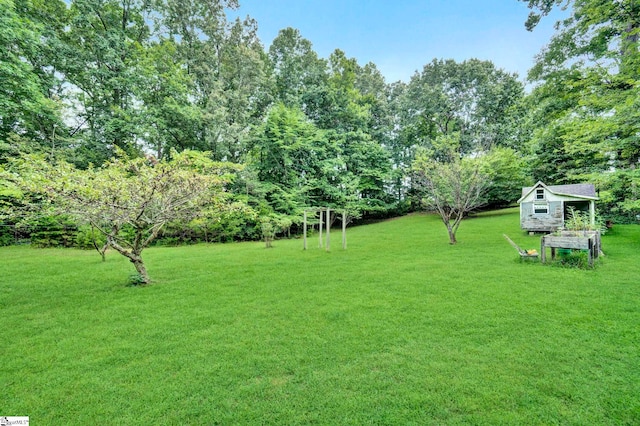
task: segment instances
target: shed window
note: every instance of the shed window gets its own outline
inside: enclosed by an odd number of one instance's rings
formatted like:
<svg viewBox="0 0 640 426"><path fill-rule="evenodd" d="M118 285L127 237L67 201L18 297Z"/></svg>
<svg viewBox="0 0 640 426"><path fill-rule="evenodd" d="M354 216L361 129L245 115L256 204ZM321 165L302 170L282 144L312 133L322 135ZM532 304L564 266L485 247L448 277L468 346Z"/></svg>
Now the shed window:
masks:
<svg viewBox="0 0 640 426"><path fill-rule="evenodd" d="M549 208L548 204L534 204L533 209L534 207L534 213L537 214L548 214L549 212Z"/></svg>
<svg viewBox="0 0 640 426"><path fill-rule="evenodd" d="M536 200L544 200L544 189L536 189Z"/></svg>

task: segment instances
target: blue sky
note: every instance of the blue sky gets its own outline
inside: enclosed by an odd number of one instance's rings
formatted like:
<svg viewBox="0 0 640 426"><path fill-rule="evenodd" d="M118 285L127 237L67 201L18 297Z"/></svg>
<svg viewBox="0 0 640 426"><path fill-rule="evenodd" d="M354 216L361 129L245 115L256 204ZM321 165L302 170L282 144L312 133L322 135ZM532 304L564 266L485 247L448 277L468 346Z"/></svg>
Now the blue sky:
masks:
<svg viewBox="0 0 640 426"><path fill-rule="evenodd" d="M298 28L304 38L309 39L318 55L326 59L336 47L344 51L348 57L355 57L361 65L374 62L389 83L398 80L408 81L413 74L434 58L462 60L473 58L490 60L498 67L510 72L517 72L522 80L533 63L534 57L549 41L558 15L548 17L532 32L525 31L524 24L529 11L524 3L516 0L240 0L240 9L233 15L250 16L257 20L259 37L267 50L280 29L288 27Z"/></svg>

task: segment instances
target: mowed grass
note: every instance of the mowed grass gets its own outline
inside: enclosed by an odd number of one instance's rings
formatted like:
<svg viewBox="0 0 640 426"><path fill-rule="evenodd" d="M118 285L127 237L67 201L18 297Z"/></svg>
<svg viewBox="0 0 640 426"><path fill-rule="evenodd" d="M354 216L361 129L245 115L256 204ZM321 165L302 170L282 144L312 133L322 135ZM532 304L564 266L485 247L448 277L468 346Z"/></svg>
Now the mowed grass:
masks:
<svg viewBox="0 0 640 426"><path fill-rule="evenodd" d="M34 424L435 424L640 424L640 225L617 226L602 239L606 255L592 271L523 263L501 234L508 233L520 246L539 249L539 239L520 232L517 208L479 215L462 223L458 245L450 247L444 226L433 216L420 214L348 230L348 250L340 249L340 232L332 233L332 252L319 251L315 237L305 253L300 239L276 241L272 250L259 243L249 243L148 249L144 254L154 285L139 288L126 285L133 266L113 252L103 264L96 253L72 250L38 250L25 247L0 248L0 415L27 415Z"/></svg>

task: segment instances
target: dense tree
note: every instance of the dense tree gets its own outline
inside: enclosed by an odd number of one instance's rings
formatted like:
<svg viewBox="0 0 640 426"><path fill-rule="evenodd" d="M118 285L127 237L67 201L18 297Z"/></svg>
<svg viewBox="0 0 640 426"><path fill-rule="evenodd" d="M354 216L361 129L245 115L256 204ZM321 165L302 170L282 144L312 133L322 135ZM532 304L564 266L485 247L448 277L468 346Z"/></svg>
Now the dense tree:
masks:
<svg viewBox="0 0 640 426"><path fill-rule="evenodd" d="M407 84L402 82L396 82L389 86L388 105L388 109L389 113L388 118L390 124L388 136L385 146L389 153L392 164L390 190L395 198L398 205L406 208L408 204L407 196L410 191L410 187L406 182L411 175L410 168L415 156L416 144L415 146L416 137L414 130L409 124L409 117L408 113L409 107L407 93Z"/></svg>
<svg viewBox="0 0 640 426"><path fill-rule="evenodd" d="M139 78L135 90L142 102L141 109L142 118L140 125L143 130L146 147L154 152L157 158L162 158L173 149L180 150L198 148L198 135L197 130L203 119L203 112L190 99L193 87L193 81L187 74L177 54L177 48L174 43L169 40L164 40L148 47L142 55L138 68Z"/></svg>
<svg viewBox="0 0 640 426"><path fill-rule="evenodd" d="M190 0L162 0L159 10L163 18L162 36L170 39L176 43L179 55L185 65L187 74L193 79L194 89L189 95L201 113L201 120L195 131L194 145L199 149L211 151L214 158L240 162L246 150L246 143L251 126L256 125L264 115L269 102L269 89L267 56L257 36L257 23L249 18L228 23L224 8L237 8L237 0L206 1Z"/></svg>
<svg viewBox="0 0 640 426"><path fill-rule="evenodd" d="M366 129L373 140L380 145L389 148L391 139L393 136L393 119L389 102L391 95L391 89L378 69L375 64L370 62L363 67L357 67L356 74L355 86L362 97L361 102L367 104L369 109L368 120L366 124Z"/></svg>
<svg viewBox="0 0 640 426"><path fill-rule="evenodd" d="M406 83L387 84L374 63L362 66L338 48L327 59L319 58L310 41L293 28L282 29L266 52L257 35L257 24L252 18L228 20L227 11L238 7L238 0L0 0L0 164L21 153L44 152L52 163L61 158L93 171L120 149L135 157L151 151L162 161L169 161L173 150L209 151L211 158L250 165L235 186L237 203L249 202L245 235L253 235L260 223L294 223L302 207L318 205L349 209L352 214L386 214L399 206L407 207L413 190L425 186L410 169L419 163L444 173L482 163L482 173L491 184L485 198L492 206L511 203L530 176L547 182L566 183L587 179L595 181L610 211L628 215L637 213L640 103L638 38L640 7L635 0L522 0L533 9L526 26L531 29L555 7L567 7L567 16L529 74L536 87L527 98L517 76L496 68L492 62L472 59L462 62L434 59ZM3 185L4 202L16 202L15 192ZM449 145L455 141L458 155L453 162ZM244 209L238 209L230 221L238 223ZM421 147L426 149L415 163L415 153Z"/></svg>
<svg viewBox="0 0 640 426"><path fill-rule="evenodd" d="M0 0L0 75L0 139L0 153L12 149L7 145L9 136L13 134L28 138L41 145L52 145L55 126L63 127L60 118L59 103L55 101L56 85L52 66L45 70L50 63L50 58L47 43L51 42L48 27L52 23L43 21L51 10L55 10L59 2L55 1L44 4L39 4L25 0ZM37 7L41 7L40 14L36 15ZM53 13L49 18L53 21Z"/></svg>
<svg viewBox="0 0 640 426"><path fill-rule="evenodd" d="M628 192L619 191L620 183L634 176L640 159L640 146L638 139L640 120L640 57L638 44L640 32L640 4L635 0L608 2L597 0L562 1L556 0L526 0L532 12L526 26L532 30L539 20L557 6L568 6L568 17L557 24L558 29L546 49L542 51L528 77L539 84L533 94L536 106L531 113L538 117L534 140L538 153L546 155L537 159L535 172L540 175L548 174L560 182L591 180L596 181L602 198L610 201L606 210L622 219L626 215L633 214L637 193L630 184Z"/></svg>
<svg viewBox="0 0 640 426"><path fill-rule="evenodd" d="M195 95L197 102L206 102L207 98L215 89L215 83L221 68L221 55L228 29L228 24L224 8L234 9L238 7L238 0L214 0L210 1L192 0L156 0L157 10L160 16L157 22L158 30L160 35L176 42L180 48L180 56L186 65L188 73L193 76L196 86Z"/></svg>
<svg viewBox="0 0 640 426"><path fill-rule="evenodd" d="M335 140L339 149L341 168L339 179L346 198L343 202L350 205L350 210L357 212L358 216L365 214L384 214L392 208L392 197L386 190L386 184L390 180L391 164L388 153L382 146L372 139L370 135L362 131L353 131L344 133L334 132L329 132L329 137Z"/></svg>
<svg viewBox="0 0 640 426"><path fill-rule="evenodd" d="M521 157L527 134L515 130L525 109L520 107L524 95L523 86L514 75L498 69L491 62L472 59L459 63L452 60L434 60L425 66L421 72L416 72L408 84L399 82L389 87L389 120L387 141L394 164L393 191L399 201L405 198L412 200L417 186L410 181L416 175L408 173L417 149L422 146L437 157L438 149L438 138L458 135L462 155L479 155L496 147L509 147Z"/></svg>
<svg viewBox="0 0 640 426"><path fill-rule="evenodd" d="M207 109L208 116L213 119L208 133L212 138L215 158L237 162L242 161L246 150L246 145L252 127L260 124L271 101L269 90L271 82L268 78L268 62L264 49L257 36L257 23L250 18L244 21L236 20L231 27L226 37L220 59L221 66L217 86L218 91L211 94Z"/></svg>
<svg viewBox="0 0 640 426"><path fill-rule="evenodd" d="M498 69L489 61L472 59L460 63L450 60L434 60L411 78L407 88L405 131L415 145L429 146L430 142L438 136L459 133L463 151L468 152L487 150L493 146L517 146L520 142L513 139L512 134L515 107L524 94L523 86L514 75Z"/></svg>
<svg viewBox="0 0 640 426"><path fill-rule="evenodd" d="M356 82L359 66L355 58L348 58L343 51L336 49L329 57L329 75L327 83L327 96L325 104L315 120L319 128L335 130L342 133L352 131L365 130L370 118L370 110L368 101L356 87Z"/></svg>
<svg viewBox="0 0 640 426"><path fill-rule="evenodd" d="M77 115L85 123L80 133L83 137L82 158L99 164L111 155L113 148L117 147L131 153L136 152L139 148L141 118L136 104L135 87L139 85L137 71L144 44L150 39L149 21L152 14L146 2L125 0L73 0L70 6L71 19L63 35L65 43L62 54L64 58L62 69L67 79L79 93L75 97L78 106Z"/></svg>
<svg viewBox="0 0 640 426"><path fill-rule="evenodd" d="M342 173L343 189L349 195L349 204L354 205L353 210L363 213L384 213L390 208L386 186L391 176L391 164L388 153L384 148L385 137L387 136L384 119L380 117L384 110L384 105L380 99L386 97L384 93L377 93L375 89L385 89L384 79L371 64L362 69L354 58L348 58L343 51L336 49L331 55L329 61L330 68L327 103L322 112L318 116L318 126L327 130L329 138L336 141L340 152L340 160L345 165Z"/></svg>
<svg viewBox="0 0 640 426"><path fill-rule="evenodd" d="M517 201L522 196L521 189L534 183L529 173L525 158L518 152L511 148L497 147L478 158L481 163L481 169L489 182L485 196L487 206L492 208L501 207L505 207Z"/></svg>
<svg viewBox="0 0 640 426"><path fill-rule="evenodd" d="M274 76L274 101L280 102L289 107L299 107L310 116L313 106L317 104L316 99L321 96L326 86L326 61L320 59L312 47L312 43L301 36L299 30L290 27L280 31L278 35L273 41L269 49L268 55Z"/></svg>
<svg viewBox="0 0 640 426"><path fill-rule="evenodd" d="M328 174L338 157L338 147L327 138L326 134L309 121L300 109L287 107L278 103L270 112L266 121L256 132L252 145L249 165L251 169L256 171L258 180L269 185L262 185L266 197L276 212L292 215L300 215L301 208L317 205L323 205L330 201L332 173Z"/></svg>
<svg viewBox="0 0 640 426"><path fill-rule="evenodd" d="M270 102L270 84L267 56L257 36L257 24L250 18L228 22L224 11L238 6L235 0L200 1L196 0L74 0L69 2L34 0L4 0L8 7L1 10L8 30L3 32L0 42L7 57L3 59L3 72L7 71L4 95L0 94L0 101L5 105L0 130L4 136L16 132L53 150L66 145L74 148L67 158L85 167L90 163L99 164L110 156L116 146L130 153L151 149L162 157L172 148L210 150L214 158L240 161L246 151L245 143L251 127L260 122ZM22 83L12 88L13 81ZM0 149L14 149L3 145Z"/></svg>

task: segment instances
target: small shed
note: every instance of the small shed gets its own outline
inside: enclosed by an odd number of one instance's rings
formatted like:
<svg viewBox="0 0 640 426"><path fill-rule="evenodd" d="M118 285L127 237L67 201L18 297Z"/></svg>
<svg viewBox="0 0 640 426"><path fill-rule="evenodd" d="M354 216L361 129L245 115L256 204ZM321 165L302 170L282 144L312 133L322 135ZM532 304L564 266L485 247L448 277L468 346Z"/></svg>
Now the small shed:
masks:
<svg viewBox="0 0 640 426"><path fill-rule="evenodd" d="M599 200L593 184L547 185L540 181L532 187L526 187L522 189L522 196L518 201L520 209L521 228L531 232L552 232L564 226L564 222L571 208L589 213L592 224L595 224L595 201Z"/></svg>

